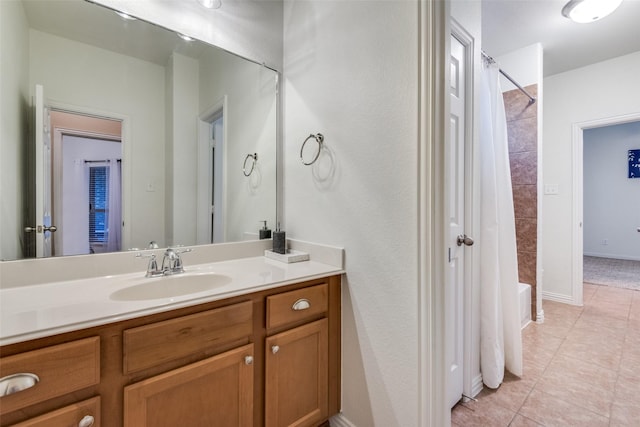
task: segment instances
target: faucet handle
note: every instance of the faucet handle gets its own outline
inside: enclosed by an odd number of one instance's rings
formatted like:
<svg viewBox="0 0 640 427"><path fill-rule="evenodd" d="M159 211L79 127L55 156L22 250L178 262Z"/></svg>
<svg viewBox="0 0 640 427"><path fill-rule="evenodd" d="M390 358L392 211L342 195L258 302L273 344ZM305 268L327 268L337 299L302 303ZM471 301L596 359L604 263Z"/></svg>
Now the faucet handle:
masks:
<svg viewBox="0 0 640 427"><path fill-rule="evenodd" d="M140 252L136 254L137 259L138 258L149 258L149 262L147 267L147 271L145 277L153 277L157 276L159 272L155 253L148 254L144 254Z"/></svg>
<svg viewBox="0 0 640 427"><path fill-rule="evenodd" d="M171 248L175 253L179 255L179 254L191 252L194 250L192 248L180 249L175 248Z"/></svg>

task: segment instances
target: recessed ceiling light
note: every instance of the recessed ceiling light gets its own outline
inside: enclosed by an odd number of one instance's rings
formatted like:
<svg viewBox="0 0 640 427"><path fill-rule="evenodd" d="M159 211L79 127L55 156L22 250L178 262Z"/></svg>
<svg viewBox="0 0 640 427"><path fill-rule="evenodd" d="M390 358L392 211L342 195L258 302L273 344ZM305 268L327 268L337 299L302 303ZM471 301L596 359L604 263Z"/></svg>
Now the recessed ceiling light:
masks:
<svg viewBox="0 0 640 427"><path fill-rule="evenodd" d="M623 0L571 0L562 8L562 15L578 23L588 23L596 21L605 17L610 14L619 7Z"/></svg>
<svg viewBox="0 0 640 427"><path fill-rule="evenodd" d="M117 11L116 11L115 13L121 17L122 18L126 20L134 21L138 19L123 12Z"/></svg>
<svg viewBox="0 0 640 427"><path fill-rule="evenodd" d="M199 4L200 4L204 7L210 9L216 9L220 8L222 4L222 0L197 0Z"/></svg>
<svg viewBox="0 0 640 427"><path fill-rule="evenodd" d="M190 42L194 40L193 38L181 33L177 33L178 37L185 41Z"/></svg>

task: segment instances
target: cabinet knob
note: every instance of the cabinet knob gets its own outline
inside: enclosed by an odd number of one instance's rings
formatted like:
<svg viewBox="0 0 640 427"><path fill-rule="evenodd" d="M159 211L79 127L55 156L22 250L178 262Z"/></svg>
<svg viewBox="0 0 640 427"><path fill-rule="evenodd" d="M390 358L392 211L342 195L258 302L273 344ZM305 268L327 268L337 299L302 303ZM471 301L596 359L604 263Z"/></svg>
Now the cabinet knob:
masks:
<svg viewBox="0 0 640 427"><path fill-rule="evenodd" d="M305 310L310 308L310 303L308 299L300 299L293 303L292 310L297 311Z"/></svg>
<svg viewBox="0 0 640 427"><path fill-rule="evenodd" d="M34 374L30 373L19 373L6 376L0 379L0 396L5 396L13 394L30 388L36 385L40 380L38 376Z"/></svg>
<svg viewBox="0 0 640 427"><path fill-rule="evenodd" d="M90 427L94 425L94 417L90 415L86 415L88 416L83 417L79 423L78 422L78 427Z"/></svg>
<svg viewBox="0 0 640 427"><path fill-rule="evenodd" d="M245 356L244 360L246 365L252 365L253 363L253 357L251 356Z"/></svg>
<svg viewBox="0 0 640 427"><path fill-rule="evenodd" d="M278 352L280 349L280 347L276 345L274 346L272 346L272 353L274 354L278 353Z"/></svg>

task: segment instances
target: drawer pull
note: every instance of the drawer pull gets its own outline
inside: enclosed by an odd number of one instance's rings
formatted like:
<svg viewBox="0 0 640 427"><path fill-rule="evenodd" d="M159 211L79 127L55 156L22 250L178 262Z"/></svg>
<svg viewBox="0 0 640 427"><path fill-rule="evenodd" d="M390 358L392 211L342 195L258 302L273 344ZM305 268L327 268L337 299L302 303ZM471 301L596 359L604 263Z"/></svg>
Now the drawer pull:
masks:
<svg viewBox="0 0 640 427"><path fill-rule="evenodd" d="M280 347L276 345L275 345L273 346L272 347L272 353L274 354L278 353L278 352L280 349Z"/></svg>
<svg viewBox="0 0 640 427"><path fill-rule="evenodd" d="M30 388L37 384L40 380L38 376L34 374L28 373L19 373L3 377L0 381L0 396L5 396L13 394Z"/></svg>
<svg viewBox="0 0 640 427"><path fill-rule="evenodd" d="M245 356L244 360L246 365L252 365L253 363L253 357L251 356Z"/></svg>
<svg viewBox="0 0 640 427"><path fill-rule="evenodd" d="M309 300L304 298L298 300L293 304L292 309L292 310L297 311L305 310L310 308L311 306Z"/></svg>
<svg viewBox="0 0 640 427"><path fill-rule="evenodd" d="M94 425L94 417L89 415L88 415L84 417L83 417L80 422L79 421L78 427L90 427Z"/></svg>

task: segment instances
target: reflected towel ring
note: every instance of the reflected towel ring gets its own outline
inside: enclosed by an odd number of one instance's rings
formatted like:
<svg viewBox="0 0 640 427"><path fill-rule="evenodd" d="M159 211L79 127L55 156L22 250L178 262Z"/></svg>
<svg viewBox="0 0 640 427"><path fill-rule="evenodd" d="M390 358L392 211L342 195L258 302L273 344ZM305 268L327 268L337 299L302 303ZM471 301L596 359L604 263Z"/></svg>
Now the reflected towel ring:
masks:
<svg viewBox="0 0 640 427"><path fill-rule="evenodd" d="M300 154L300 158L303 164L307 166L312 164L316 162L320 155L322 148L324 137L321 133L317 133L316 135L312 134L307 137L304 141L301 147ZM314 138L318 145L318 149L313 159L309 162L305 162L303 155L303 151L306 144L311 138Z"/></svg>
<svg viewBox="0 0 640 427"><path fill-rule="evenodd" d="M249 177L252 173L254 170L257 160L257 153L253 153L255 154L247 154L244 161L243 166L243 172L244 176ZM247 173L247 160L252 159L250 170Z"/></svg>

